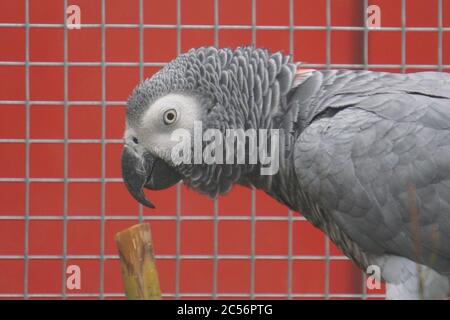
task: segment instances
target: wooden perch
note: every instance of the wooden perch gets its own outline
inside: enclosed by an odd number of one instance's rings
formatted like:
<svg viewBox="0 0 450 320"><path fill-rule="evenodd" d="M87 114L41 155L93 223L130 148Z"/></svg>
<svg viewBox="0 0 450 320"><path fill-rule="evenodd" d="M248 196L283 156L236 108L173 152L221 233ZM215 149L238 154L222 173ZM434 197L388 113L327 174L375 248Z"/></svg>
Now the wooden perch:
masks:
<svg viewBox="0 0 450 320"><path fill-rule="evenodd" d="M158 275L155 263L151 238L150 228L148 224L137 224L116 234L115 238L118 249L121 265L122 276L125 288L126 298L132 300L154 300L161 299L161 295Z"/></svg>

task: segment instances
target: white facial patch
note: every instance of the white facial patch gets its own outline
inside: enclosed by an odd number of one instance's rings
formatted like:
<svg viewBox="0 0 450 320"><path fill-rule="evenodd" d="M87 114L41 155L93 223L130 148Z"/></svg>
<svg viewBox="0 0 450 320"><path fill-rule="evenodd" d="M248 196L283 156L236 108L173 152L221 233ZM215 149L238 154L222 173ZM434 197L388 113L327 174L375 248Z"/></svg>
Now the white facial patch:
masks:
<svg viewBox="0 0 450 320"><path fill-rule="evenodd" d="M148 109L143 117L141 126L138 130L138 138L140 143L148 150L163 159L170 160L171 148L177 143L171 139L172 132L178 129L184 129L192 132L194 127L194 121L201 121L201 107L196 98L188 95L171 93L156 100Z"/></svg>

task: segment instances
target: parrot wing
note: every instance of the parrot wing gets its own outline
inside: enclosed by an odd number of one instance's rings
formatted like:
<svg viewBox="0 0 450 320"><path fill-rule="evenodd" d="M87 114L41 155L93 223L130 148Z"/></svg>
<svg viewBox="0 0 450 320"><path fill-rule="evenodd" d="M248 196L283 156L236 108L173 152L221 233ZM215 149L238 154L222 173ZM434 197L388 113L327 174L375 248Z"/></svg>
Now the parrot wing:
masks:
<svg viewBox="0 0 450 320"><path fill-rule="evenodd" d="M332 81L326 82L331 76L324 73L323 83L310 107L316 111L305 110L302 117L309 122L297 139L294 152L295 168L298 181L311 202L316 204L327 216L334 223L364 250L369 253L399 255L421 263L446 275L450 275L450 75L435 73L421 73L413 75L380 74L364 72L358 76L367 80L358 82L358 78L350 83L341 75L343 85L338 85L339 89L334 89ZM351 73L347 73L349 77L355 78ZM335 80L340 76L335 74Z"/></svg>

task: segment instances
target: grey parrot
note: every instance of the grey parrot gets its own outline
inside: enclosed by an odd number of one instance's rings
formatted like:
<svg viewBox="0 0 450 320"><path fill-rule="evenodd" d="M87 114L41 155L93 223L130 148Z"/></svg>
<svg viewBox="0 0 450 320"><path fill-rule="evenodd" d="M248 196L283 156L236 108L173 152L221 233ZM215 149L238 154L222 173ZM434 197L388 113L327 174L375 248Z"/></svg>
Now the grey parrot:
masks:
<svg viewBox="0 0 450 320"><path fill-rule="evenodd" d="M387 299L447 299L450 289L450 74L435 72L404 74L348 70L315 70L303 68L301 63L295 63L290 56L250 46L233 49L197 48L180 55L134 89L127 102L125 144L122 156L122 175L128 190L137 201L149 207L155 207L144 195L143 189L160 190L182 181L197 192L216 197L228 192L234 184L260 189L292 210L301 212L308 221L321 230L358 266L365 271L374 266L380 269L380 278L386 282ZM177 162L173 160L173 132L179 128L192 132L196 121L201 122L203 131L213 128L223 132L230 129L277 129L283 133L279 138L279 168L275 174L261 174L262 163L215 163ZM256 144L268 144L275 150L274 144L259 138Z"/></svg>

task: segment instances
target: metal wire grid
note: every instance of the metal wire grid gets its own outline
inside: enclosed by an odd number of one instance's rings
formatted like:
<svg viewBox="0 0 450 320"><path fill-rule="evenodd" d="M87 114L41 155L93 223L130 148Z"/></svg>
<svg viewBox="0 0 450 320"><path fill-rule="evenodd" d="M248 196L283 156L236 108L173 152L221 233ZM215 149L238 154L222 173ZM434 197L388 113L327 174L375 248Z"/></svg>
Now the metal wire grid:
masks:
<svg viewBox="0 0 450 320"><path fill-rule="evenodd" d="M366 24L362 27L339 27L331 25L331 0L326 0L326 26L298 26L294 24L294 0L289 0L289 26L257 26L256 21L257 0L252 0L252 25L220 25L219 16L219 0L214 0L214 25L181 25L181 0L177 0L176 25L161 25L143 24L144 0L139 1L140 14L138 24L105 24L105 0L101 0L101 24L83 24L82 28L101 28L101 62L68 62L68 30L66 24L31 24L29 20L29 0L25 0L25 23L0 23L0 28L21 27L25 28L25 61L0 61L0 66L25 66L25 101L9 100L0 100L0 105L25 105L25 139L0 139L0 143L25 143L25 178L0 178L0 182L19 182L25 184L25 216L1 215L0 220L25 220L24 255L0 255L0 260L24 259L24 283L23 294L0 294L0 297L17 298L43 297L56 298L79 297L123 297L123 294L109 293L104 291L104 264L106 260L118 259L118 255L106 255L104 243L105 233L105 222L111 220L129 221L136 220L129 216L105 216L105 183L122 183L122 179L105 177L105 145L110 144L122 144L122 139L105 139L106 107L111 106L124 105L126 101L107 101L105 88L106 74L105 70L107 66L139 67L140 80L144 79L144 66L160 67L166 64L159 62L144 62L144 29L176 29L177 53L181 51L181 29L214 29L214 45L220 45L218 36L219 30L228 29L252 30L252 42L256 43L256 30L285 30L289 32L289 52L294 55L294 30L321 30L326 32L326 64L305 64L309 67L372 69L401 69L403 73L407 68L424 69L436 68L440 71L450 69L450 65L443 65L442 48L443 32L449 32L450 28L443 28L442 0L438 0L438 28L424 27L406 27L406 0L401 1L401 27L381 27L375 32L401 31L401 65L368 63L368 37L369 29ZM176 216L143 216L143 207L139 208L138 221L176 221L176 255L157 255L157 259L176 259L175 280L175 292L162 295L175 298L190 297L207 297L218 298L225 297L248 298L278 297L283 298L352 298L383 297L383 295L367 294L364 280L362 294L330 294L330 260L347 260L347 257L330 255L329 238L325 238L325 255L293 255L293 222L305 220L289 211L287 217L266 216L262 217L256 216L256 192L252 190L251 203L251 216L218 216L218 202L214 201L214 214L210 216L181 215L180 185L178 183L176 193ZM30 101L30 66L64 66L64 101ZM29 223L33 220L63 220L63 255L29 255ZM64 178L30 178L30 145L34 143L51 143L64 144ZM30 28L64 28L64 62L31 62L29 44ZM30 139L30 105L64 105L64 139ZM62 283L61 294L30 294L28 288L28 263L34 259L62 260ZM68 96L68 68L78 66L100 66L102 83L101 101L69 101ZM140 44L139 53L139 62L106 62L105 49L105 31L109 28L138 28ZM30 216L30 182L59 182L64 184L64 204L62 216ZM91 143L101 144L101 178L68 178L68 144ZM100 260L100 280L99 293L67 293L65 285L65 270L69 259ZM100 221L100 255L67 255L67 223L72 220ZM214 235L213 255L183 255L180 250L180 234L182 221L201 221L199 220L213 221ZM218 229L219 221L251 221L251 255L219 255L218 250ZM101 216L68 216L68 184L75 182L94 182L101 183ZM257 221L288 221L288 255L256 255L255 244L255 230ZM72 105L98 105L101 109L101 139L69 139L68 130L68 108ZM180 292L180 263L181 259L205 259L213 261L213 289L211 293L188 293ZM242 259L251 261L250 281L250 293L218 293L217 287L218 261L227 259L238 260ZM299 260L318 260L325 261L325 289L323 294L304 293L300 294L292 292L292 263ZM255 293L255 261L259 260L288 260L287 285L287 294ZM364 36L363 55L363 64L331 64L331 32L336 30L363 31ZM438 65L406 65L406 36L406 32L438 32ZM368 7L368 0L364 0L364 8ZM64 9L68 1L64 0Z"/></svg>

